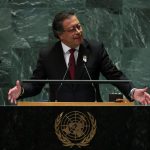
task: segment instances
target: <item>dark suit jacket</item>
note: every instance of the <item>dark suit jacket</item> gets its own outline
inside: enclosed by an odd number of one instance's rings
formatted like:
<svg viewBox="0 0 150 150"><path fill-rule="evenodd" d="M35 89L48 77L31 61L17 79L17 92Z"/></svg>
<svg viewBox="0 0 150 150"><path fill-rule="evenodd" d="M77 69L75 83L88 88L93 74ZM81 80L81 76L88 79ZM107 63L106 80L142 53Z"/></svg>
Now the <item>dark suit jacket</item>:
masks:
<svg viewBox="0 0 150 150"><path fill-rule="evenodd" d="M91 78L94 80L98 80L101 72L107 79L112 80L123 80L127 79L124 74L120 71L114 66L107 53L102 43L98 43L94 41L92 42L93 41L84 40L84 42L80 45L77 62L76 66L75 79L84 80L89 80L89 77L83 64L83 55L87 55L87 61L86 65L90 74ZM62 50L61 42L60 41L50 48L41 51L38 59L36 68L33 73L33 75L31 79L55 79L62 80L67 69L63 53L63 48ZM60 84L51 84L49 90L49 97L50 101L54 101L56 99L59 101L94 101L95 99L95 92L93 86L90 84L74 84L76 85L62 84L60 87ZM28 83L24 84L23 85L25 93L20 97L22 98L36 95L41 92L42 88L43 88L44 84L33 83L27 84ZM114 84L126 97L130 99L129 95L130 91L133 87L134 86L130 83L124 83L120 84ZM96 96L98 101L102 101L101 98L99 89L99 85L95 85L96 89ZM65 79L70 79L68 72L65 77Z"/></svg>

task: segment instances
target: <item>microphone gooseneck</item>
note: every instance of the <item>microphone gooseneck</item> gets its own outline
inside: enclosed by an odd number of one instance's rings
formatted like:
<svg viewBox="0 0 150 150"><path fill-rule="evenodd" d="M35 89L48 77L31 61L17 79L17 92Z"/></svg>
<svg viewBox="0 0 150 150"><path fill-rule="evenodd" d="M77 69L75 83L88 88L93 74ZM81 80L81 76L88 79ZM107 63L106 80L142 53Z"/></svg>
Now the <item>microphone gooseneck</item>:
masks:
<svg viewBox="0 0 150 150"><path fill-rule="evenodd" d="M55 101L55 102L59 101L56 99L58 99L58 95L59 91L61 88L63 84L62 81L56 91L55 98L56 96ZM62 80L65 80L67 73L69 69L70 63L68 63L68 66L63 76Z"/></svg>
<svg viewBox="0 0 150 150"><path fill-rule="evenodd" d="M84 66L84 67L88 76L91 81L92 79L86 65L87 61L87 56L85 55L83 56L83 60L84 64L83 62ZM95 83L91 83L94 90L95 102L97 102L96 93L96 88L94 84Z"/></svg>

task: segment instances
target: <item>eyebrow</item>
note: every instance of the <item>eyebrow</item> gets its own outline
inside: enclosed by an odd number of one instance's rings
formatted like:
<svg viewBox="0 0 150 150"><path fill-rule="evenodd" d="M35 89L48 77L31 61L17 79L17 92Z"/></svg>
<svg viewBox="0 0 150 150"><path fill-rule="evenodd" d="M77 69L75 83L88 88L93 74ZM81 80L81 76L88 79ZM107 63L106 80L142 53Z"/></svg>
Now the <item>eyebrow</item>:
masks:
<svg viewBox="0 0 150 150"><path fill-rule="evenodd" d="M77 25L82 25L79 23L76 24L68 28L71 28Z"/></svg>

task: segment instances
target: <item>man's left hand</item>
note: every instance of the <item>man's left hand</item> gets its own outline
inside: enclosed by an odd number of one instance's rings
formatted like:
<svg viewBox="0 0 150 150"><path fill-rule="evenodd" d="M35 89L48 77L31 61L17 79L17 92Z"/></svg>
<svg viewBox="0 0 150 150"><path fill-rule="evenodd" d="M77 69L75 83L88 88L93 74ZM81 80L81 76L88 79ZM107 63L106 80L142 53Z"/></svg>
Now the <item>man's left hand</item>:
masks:
<svg viewBox="0 0 150 150"><path fill-rule="evenodd" d="M140 103L145 105L150 104L150 94L147 93L148 87L141 89L135 89L133 96L133 99L139 102L140 102Z"/></svg>

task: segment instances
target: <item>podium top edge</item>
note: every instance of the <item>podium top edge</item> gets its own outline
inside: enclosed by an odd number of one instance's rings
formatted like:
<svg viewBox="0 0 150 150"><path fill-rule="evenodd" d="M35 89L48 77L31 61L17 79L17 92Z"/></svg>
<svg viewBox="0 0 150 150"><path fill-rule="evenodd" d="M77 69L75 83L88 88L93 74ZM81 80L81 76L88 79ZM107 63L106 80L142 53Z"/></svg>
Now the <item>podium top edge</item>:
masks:
<svg viewBox="0 0 150 150"><path fill-rule="evenodd" d="M69 106L80 106L85 107L90 106L88 107L95 106L134 106L134 102L29 102L25 101L23 102L19 102L18 101L17 106L64 106L62 107Z"/></svg>
<svg viewBox="0 0 150 150"><path fill-rule="evenodd" d="M100 83L104 84L115 83L129 83L133 81L131 80L21 80L21 82L26 83L32 83L36 82L43 83L81 83L79 84L84 83L99 83L100 85Z"/></svg>

